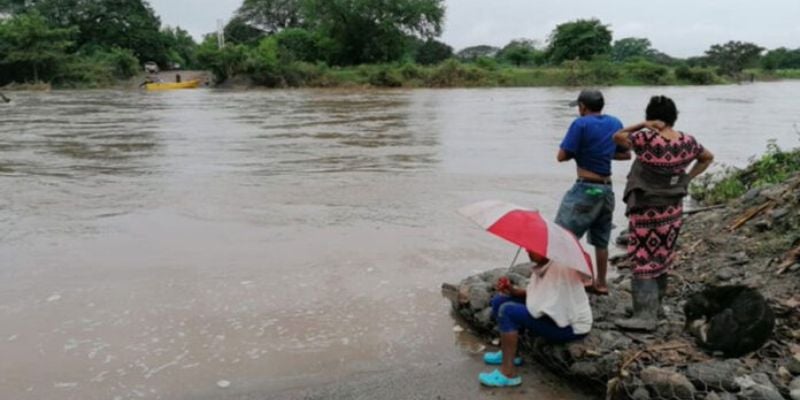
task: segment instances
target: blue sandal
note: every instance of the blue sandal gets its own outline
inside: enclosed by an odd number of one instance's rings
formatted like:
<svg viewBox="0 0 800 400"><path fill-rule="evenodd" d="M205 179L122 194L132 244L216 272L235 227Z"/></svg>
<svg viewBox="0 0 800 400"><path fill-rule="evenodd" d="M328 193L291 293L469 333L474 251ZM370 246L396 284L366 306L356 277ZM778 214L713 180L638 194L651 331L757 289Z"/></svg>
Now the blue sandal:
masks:
<svg viewBox="0 0 800 400"><path fill-rule="evenodd" d="M490 387L495 387L499 388L508 387L515 387L521 385L522 381L521 377L518 376L513 378L506 377L502 372L496 369L489 373L479 373L479 380L481 384Z"/></svg>
<svg viewBox="0 0 800 400"><path fill-rule="evenodd" d="M488 352L484 354L484 362L488 365L501 365L502 363L503 354L501 350L496 352ZM522 357L516 357L513 361L515 366L520 366L522 363Z"/></svg>

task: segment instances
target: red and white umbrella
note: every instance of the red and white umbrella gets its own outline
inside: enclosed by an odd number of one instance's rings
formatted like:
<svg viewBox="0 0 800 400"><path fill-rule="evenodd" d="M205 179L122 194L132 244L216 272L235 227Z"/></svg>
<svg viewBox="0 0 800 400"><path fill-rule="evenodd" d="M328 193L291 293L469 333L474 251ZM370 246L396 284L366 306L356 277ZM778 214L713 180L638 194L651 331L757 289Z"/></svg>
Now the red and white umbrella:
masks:
<svg viewBox="0 0 800 400"><path fill-rule="evenodd" d="M548 220L541 215L539 211L526 209L516 205L500 201L490 200L469 205L460 209L459 213L470 219L488 231L521 247L564 266L572 268L589 277L593 277L593 267L591 258L582 247L577 239L572 233L555 223Z"/></svg>

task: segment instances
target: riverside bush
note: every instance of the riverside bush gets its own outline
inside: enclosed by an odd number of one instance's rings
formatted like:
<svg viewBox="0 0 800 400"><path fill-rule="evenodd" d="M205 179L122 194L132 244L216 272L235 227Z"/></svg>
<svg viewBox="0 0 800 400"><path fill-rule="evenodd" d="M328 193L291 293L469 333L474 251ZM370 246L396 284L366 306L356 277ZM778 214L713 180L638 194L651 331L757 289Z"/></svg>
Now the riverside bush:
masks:
<svg viewBox="0 0 800 400"><path fill-rule="evenodd" d="M474 64L480 68L484 69L488 71L497 71L499 68L499 63L494 58L484 57L480 57L475 60Z"/></svg>
<svg viewBox="0 0 800 400"><path fill-rule="evenodd" d="M52 82L60 87L71 88L98 88L112 86L115 80L113 68L106 64L101 63L97 63L89 57L72 56L60 66L58 71Z"/></svg>
<svg viewBox="0 0 800 400"><path fill-rule="evenodd" d="M326 67L322 64L316 64L305 62L294 62L282 65L278 69L280 78L278 86L287 87L322 86L327 86L326 82L324 78L326 74Z"/></svg>
<svg viewBox="0 0 800 400"><path fill-rule="evenodd" d="M139 70L139 64L138 60L131 50L113 47L106 51L97 51L89 57L95 61L95 62L104 64L110 68L114 76L119 79L126 79L135 76Z"/></svg>
<svg viewBox="0 0 800 400"><path fill-rule="evenodd" d="M678 80L697 85L709 85L715 83L718 79L713 70L709 68L689 67L684 65L675 69L675 75Z"/></svg>
<svg viewBox="0 0 800 400"><path fill-rule="evenodd" d="M420 67L415 64L411 63L406 63L399 67L399 71L404 80L411 86L424 86L424 81L428 78L430 69Z"/></svg>
<svg viewBox="0 0 800 400"><path fill-rule="evenodd" d="M280 64L276 57L274 60L269 57L263 52L260 54L254 54L249 57L246 62L247 71L251 79L257 84L269 87L274 87L283 86L283 76L285 72L285 66Z"/></svg>
<svg viewBox="0 0 800 400"><path fill-rule="evenodd" d="M608 59L596 59L588 63L585 79L593 84L612 84L621 78L622 74L619 68Z"/></svg>
<svg viewBox="0 0 800 400"><path fill-rule="evenodd" d="M643 60L638 60L638 61L626 63L624 67L626 74L638 81L646 84L659 85L666 85L672 83L670 71L668 67Z"/></svg>
<svg viewBox="0 0 800 400"><path fill-rule="evenodd" d="M430 86L435 87L474 86L481 86L489 83L489 73L485 70L475 66L462 64L456 60L452 59L441 64L436 68L432 72L426 83Z"/></svg>
<svg viewBox="0 0 800 400"><path fill-rule="evenodd" d="M758 159L752 160L750 165L744 169L728 168L718 173L706 175L690 186L690 194L694 199L710 205L719 204L738 197L752 189L783 182L795 173L800 172L800 148L788 151L783 150L772 140L768 145L766 153Z"/></svg>
<svg viewBox="0 0 800 400"><path fill-rule="evenodd" d="M107 50L99 49L89 52L72 55L67 58L65 62L60 65L54 79L54 83L62 87L87 88L97 88L113 86L116 81L130 78L138 72L138 61L131 51L127 49L112 48Z"/></svg>
<svg viewBox="0 0 800 400"><path fill-rule="evenodd" d="M400 70L387 65L379 67L370 74L369 79L369 84L376 87L387 87L391 88L403 86L404 79Z"/></svg>

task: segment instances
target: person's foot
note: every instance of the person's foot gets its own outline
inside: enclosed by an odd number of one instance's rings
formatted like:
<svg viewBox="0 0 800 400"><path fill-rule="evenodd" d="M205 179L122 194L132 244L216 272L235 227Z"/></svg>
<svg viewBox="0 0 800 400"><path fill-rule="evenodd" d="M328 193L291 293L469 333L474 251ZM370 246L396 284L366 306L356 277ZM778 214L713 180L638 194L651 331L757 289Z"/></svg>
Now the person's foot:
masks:
<svg viewBox="0 0 800 400"><path fill-rule="evenodd" d="M621 329L628 331L651 332L655 331L657 329L658 321L654 319L635 317L631 318L621 319L615 321L615 325Z"/></svg>
<svg viewBox="0 0 800 400"><path fill-rule="evenodd" d="M501 350L496 352L488 352L484 354L484 362L488 365L502 365L503 354ZM522 357L515 357L513 361L515 366L520 366L522 363Z"/></svg>
<svg viewBox="0 0 800 400"><path fill-rule="evenodd" d="M518 376L514 377L508 377L499 370L495 369L494 371L487 373L479 373L479 381L482 385L490 387L496 387L500 388L505 387L513 387L521 385L522 381L521 377Z"/></svg>
<svg viewBox="0 0 800 400"><path fill-rule="evenodd" d="M586 286L585 287L586 292L592 294L600 296L605 296L609 295L609 290L607 286L603 285L603 286L594 284L596 285Z"/></svg>

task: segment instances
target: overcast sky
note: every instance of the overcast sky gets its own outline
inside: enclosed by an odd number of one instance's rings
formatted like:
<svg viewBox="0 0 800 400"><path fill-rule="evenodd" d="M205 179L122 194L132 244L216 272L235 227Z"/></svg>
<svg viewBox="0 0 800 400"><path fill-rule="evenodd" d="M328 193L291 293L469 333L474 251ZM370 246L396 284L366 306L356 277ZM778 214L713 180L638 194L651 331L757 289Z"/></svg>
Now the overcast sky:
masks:
<svg viewBox="0 0 800 400"><path fill-rule="evenodd" d="M442 40L458 50L471 45L486 44L501 46L514 38L530 38L545 43L548 34L560 23L580 18L597 18L610 25L616 39L631 36L649 38L655 48L674 56L682 57L700 55L712 44L735 40L749 41L768 48L782 47L800 48L800 0L609 0L603 1L573 0L569 1L547 0L447 0L447 12L445 30ZM229 18L243 0L150 0L151 4L160 16L164 24L181 26L199 39L202 34L216 30L216 20Z"/></svg>

